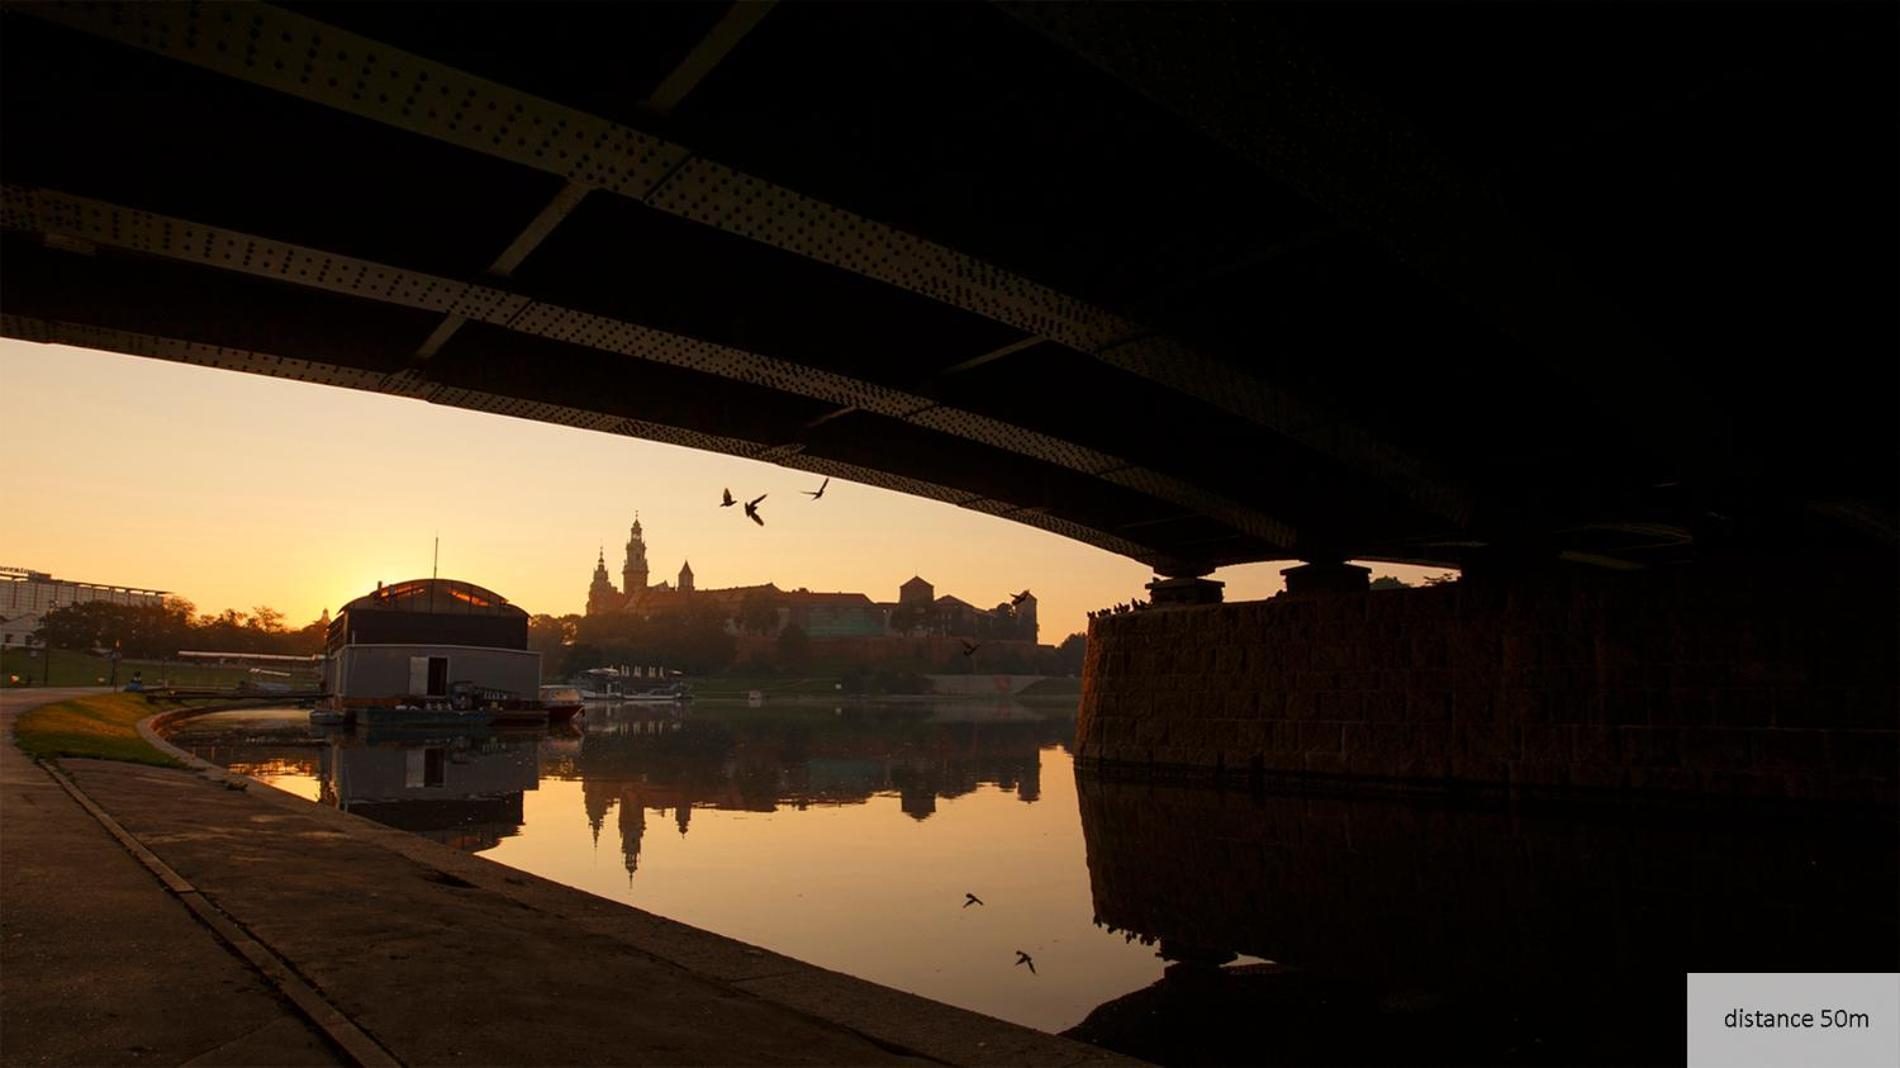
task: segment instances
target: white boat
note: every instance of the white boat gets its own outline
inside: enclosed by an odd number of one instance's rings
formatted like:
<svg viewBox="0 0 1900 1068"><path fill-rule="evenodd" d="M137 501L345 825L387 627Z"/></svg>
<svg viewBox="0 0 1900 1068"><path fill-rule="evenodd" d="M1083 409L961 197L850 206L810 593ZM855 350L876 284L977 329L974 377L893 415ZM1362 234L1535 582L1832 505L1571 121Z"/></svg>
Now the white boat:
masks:
<svg viewBox="0 0 1900 1068"><path fill-rule="evenodd" d="M633 704L666 704L690 702L694 699L690 689L683 683L675 683L668 686L622 695L617 698L620 703Z"/></svg>
<svg viewBox="0 0 1900 1068"><path fill-rule="evenodd" d="M567 685L554 684L540 686L540 698L551 723L563 723L584 712L584 696L578 688Z"/></svg>

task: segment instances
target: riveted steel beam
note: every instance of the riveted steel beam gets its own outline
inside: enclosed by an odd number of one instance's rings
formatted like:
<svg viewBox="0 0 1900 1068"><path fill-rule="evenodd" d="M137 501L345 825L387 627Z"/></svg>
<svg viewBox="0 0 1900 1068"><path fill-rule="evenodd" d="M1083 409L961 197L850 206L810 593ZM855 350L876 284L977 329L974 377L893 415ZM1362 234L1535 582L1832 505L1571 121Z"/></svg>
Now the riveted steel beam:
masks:
<svg viewBox="0 0 1900 1068"><path fill-rule="evenodd" d="M928 398L784 360L527 298L492 286L454 280L49 190L8 185L0 188L0 229L88 241L93 244L451 315L527 334L751 384L865 411L1099 478L1199 512L1278 547L1292 547L1298 534L1287 524L1170 475L1146 469L1112 455L981 414L938 405Z"/></svg>
<svg viewBox="0 0 1900 1068"><path fill-rule="evenodd" d="M735 4L642 104L658 114L668 113L692 91L770 10L775 0L754 0ZM506 278L579 206L591 186L570 178L490 265L487 273ZM467 320L450 314L417 351L418 358L427 359L440 349Z"/></svg>
<svg viewBox="0 0 1900 1068"><path fill-rule="evenodd" d="M965 507L1055 533L1160 568L1174 565L1170 556L1151 547L1029 507L1012 506L940 484L796 451L774 455L769 445L683 427L469 389L430 384L412 369L386 374L291 357L95 326L7 314L0 316L0 335L27 341L70 345L419 399L438 404L622 435L766 462Z"/></svg>
<svg viewBox="0 0 1900 1068"><path fill-rule="evenodd" d="M709 75L772 9L776 0L738 0L647 97L644 104L648 109L662 114L671 112L702 81Z"/></svg>
<svg viewBox="0 0 1900 1068"><path fill-rule="evenodd" d="M1608 411L1633 409L1647 414L1618 432L1641 434L1680 454L1703 454L1722 418L1700 388L1681 379L1668 356L1620 309L1599 297L1501 207L1506 199L1467 174L1392 109L1326 68L1330 65L1266 5L1250 5L1241 18L1223 5L1051 4L998 0L998 7L1059 46L1160 105L1381 244L1427 279L1485 314L1496 326L1547 354L1547 366L1560 373L1570 367L1573 387L1590 393ZM1392 459L1391 453L1375 447L1369 455L1376 466ZM1620 388L1632 378L1652 383L1644 391Z"/></svg>
<svg viewBox="0 0 1900 1068"><path fill-rule="evenodd" d="M1165 359L1185 358L1185 346L1152 336L1138 324L992 264L693 154L689 148L293 13L264 6L101 3L21 8L23 12L389 125L561 176L572 183L629 197L670 213L901 288L1058 342L1268 428L1382 483L1438 517L1463 525L1472 511L1467 493L1450 479L1344 419L1263 380L1203 356L1164 369Z"/></svg>

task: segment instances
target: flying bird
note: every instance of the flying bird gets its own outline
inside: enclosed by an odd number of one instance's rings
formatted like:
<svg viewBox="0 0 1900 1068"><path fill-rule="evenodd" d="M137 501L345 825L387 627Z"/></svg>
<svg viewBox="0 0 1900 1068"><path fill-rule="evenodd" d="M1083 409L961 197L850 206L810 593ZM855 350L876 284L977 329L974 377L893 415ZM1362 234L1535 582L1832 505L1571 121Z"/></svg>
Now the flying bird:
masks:
<svg viewBox="0 0 1900 1068"><path fill-rule="evenodd" d="M983 906L984 902L974 894L966 892L966 900L962 907L966 908L972 905Z"/></svg>
<svg viewBox="0 0 1900 1068"><path fill-rule="evenodd" d="M1028 599L1031 595L1029 590L1025 589L1024 591L1011 597L1011 602L1012 606L1020 606L1024 600Z"/></svg>
<svg viewBox="0 0 1900 1068"><path fill-rule="evenodd" d="M960 640L963 647L963 655L970 657L981 647L981 643L976 643L966 640Z"/></svg>
<svg viewBox="0 0 1900 1068"><path fill-rule="evenodd" d="M1032 974L1036 973L1035 965L1032 958L1025 952L1018 950L1015 965L1027 965Z"/></svg>
<svg viewBox="0 0 1900 1068"><path fill-rule="evenodd" d="M820 498L824 495L825 491L828 486L829 479L827 476L822 483L819 491L799 491L813 498L814 501Z"/></svg>
<svg viewBox="0 0 1900 1068"><path fill-rule="evenodd" d="M756 510L756 506L766 498L769 494L762 494L761 496L751 501L745 503L743 507L744 513L756 523L761 526L765 525L763 520Z"/></svg>
<svg viewBox="0 0 1900 1068"><path fill-rule="evenodd" d="M731 494L729 488L723 490L723 498L720 507L730 507L737 503Z"/></svg>

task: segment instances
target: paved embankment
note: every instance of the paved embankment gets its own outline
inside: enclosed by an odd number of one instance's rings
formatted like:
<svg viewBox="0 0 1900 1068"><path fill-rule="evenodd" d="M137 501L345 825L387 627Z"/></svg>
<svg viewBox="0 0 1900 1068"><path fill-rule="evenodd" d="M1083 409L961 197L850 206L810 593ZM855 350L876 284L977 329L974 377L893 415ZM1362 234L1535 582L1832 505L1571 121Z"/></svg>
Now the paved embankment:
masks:
<svg viewBox="0 0 1900 1068"><path fill-rule="evenodd" d="M11 743L13 717L27 707L99 691L34 689L0 694L0 905L0 1064L337 1064L328 1044L251 968L232 954L48 774Z"/></svg>
<svg viewBox="0 0 1900 1068"><path fill-rule="evenodd" d="M400 1062L415 1064L953 1063L1059 1065L1120 1062L1113 1054L834 973L599 898L215 770L185 771L72 759L63 763L80 789L246 937L260 943L352 1025ZM136 930L152 951L127 969L146 991L170 991L172 972L198 971L204 962L171 964L174 949L237 960L49 778L27 808L8 787L6 848L13 857L15 824L41 823L56 809L64 823L25 845L58 858L80 841L145 880ZM132 1061L132 1056L35 1037L69 1026L54 1012L15 1011L11 991L33 985L44 966L83 981L95 963L82 956L16 958L8 948L5 1061ZM84 864L43 875L16 900L11 871L6 884L8 933L59 907L102 924L110 914L47 884L84 878ZM127 1036L200 1027L228 1010L217 997L153 1010ZM240 1060L275 1062L326 1052L301 1034L280 1053L252 1051ZM125 1041L164 1049L138 1061L186 1061L197 1052L183 1043L128 1036ZM286 1019L253 971L236 965L248 993ZM48 778L7 744L8 766Z"/></svg>

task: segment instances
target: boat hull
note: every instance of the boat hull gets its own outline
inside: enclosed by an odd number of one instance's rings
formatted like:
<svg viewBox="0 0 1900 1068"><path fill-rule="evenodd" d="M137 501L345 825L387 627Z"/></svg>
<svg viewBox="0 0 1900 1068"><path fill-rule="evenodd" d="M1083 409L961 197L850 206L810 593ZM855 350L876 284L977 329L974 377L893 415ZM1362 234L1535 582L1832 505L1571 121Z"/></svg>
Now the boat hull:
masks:
<svg viewBox="0 0 1900 1068"><path fill-rule="evenodd" d="M335 725L356 722L383 724L484 727L489 726L540 726L550 722L550 710L536 701L522 700L491 701L461 708L448 701L417 703L400 698L335 698L312 712L312 724Z"/></svg>

